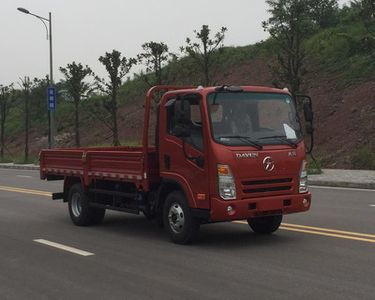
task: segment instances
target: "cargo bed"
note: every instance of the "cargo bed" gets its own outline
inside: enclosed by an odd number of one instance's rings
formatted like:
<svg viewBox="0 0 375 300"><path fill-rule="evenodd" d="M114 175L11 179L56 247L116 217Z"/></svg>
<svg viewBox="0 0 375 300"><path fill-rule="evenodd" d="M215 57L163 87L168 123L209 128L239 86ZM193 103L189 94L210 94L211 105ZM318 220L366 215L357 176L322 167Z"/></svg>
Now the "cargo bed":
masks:
<svg viewBox="0 0 375 300"><path fill-rule="evenodd" d="M40 154L40 173L41 179L63 179L67 176L79 177L82 178L85 185L89 185L93 179L106 179L135 182L138 186L142 185L144 188L148 188L150 181L157 180L158 173L156 151L154 147L148 149L148 162L146 167L143 147L103 147L101 148L82 148L54 149L42 150Z"/></svg>

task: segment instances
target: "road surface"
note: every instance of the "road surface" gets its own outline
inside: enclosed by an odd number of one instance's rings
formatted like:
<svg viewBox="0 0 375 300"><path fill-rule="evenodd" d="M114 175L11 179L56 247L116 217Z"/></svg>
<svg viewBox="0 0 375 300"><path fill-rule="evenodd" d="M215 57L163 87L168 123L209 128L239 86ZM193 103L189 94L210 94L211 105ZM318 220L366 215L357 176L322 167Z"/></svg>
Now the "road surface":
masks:
<svg viewBox="0 0 375 300"><path fill-rule="evenodd" d="M375 191L312 187L313 205L310 212L286 216L281 228L272 236L259 236L251 232L248 226L242 222L202 225L199 243L193 245L183 246L172 244L163 230L143 217L109 211L102 225L91 227L76 227L69 220L66 203L50 200L50 192L60 192L62 182L40 182L37 171L0 169L0 299L223 299L375 299Z"/></svg>

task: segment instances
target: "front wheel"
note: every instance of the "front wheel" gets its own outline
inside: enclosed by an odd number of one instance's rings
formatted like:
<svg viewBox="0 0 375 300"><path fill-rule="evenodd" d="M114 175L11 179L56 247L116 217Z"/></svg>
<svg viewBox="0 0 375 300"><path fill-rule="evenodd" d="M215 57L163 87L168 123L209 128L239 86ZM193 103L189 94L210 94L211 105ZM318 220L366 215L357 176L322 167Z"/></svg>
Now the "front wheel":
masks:
<svg viewBox="0 0 375 300"><path fill-rule="evenodd" d="M164 226L169 234L173 242L179 244L187 244L195 240L198 234L200 224L199 220L192 217L191 212L185 197L183 193L179 191L175 191L168 195L164 205L163 216L163 220Z"/></svg>
<svg viewBox="0 0 375 300"><path fill-rule="evenodd" d="M263 234L270 234L277 230L279 227L282 221L282 215L276 215L274 216L268 216L251 218L247 219L247 221L252 230L256 233Z"/></svg>
<svg viewBox="0 0 375 300"><path fill-rule="evenodd" d="M98 224L102 222L105 214L105 209L93 207L89 207L89 202L88 195L84 191L81 184L77 183L77 184L72 185L69 191L68 200L68 207L70 216L72 221L75 225L82 226L86 226Z"/></svg>

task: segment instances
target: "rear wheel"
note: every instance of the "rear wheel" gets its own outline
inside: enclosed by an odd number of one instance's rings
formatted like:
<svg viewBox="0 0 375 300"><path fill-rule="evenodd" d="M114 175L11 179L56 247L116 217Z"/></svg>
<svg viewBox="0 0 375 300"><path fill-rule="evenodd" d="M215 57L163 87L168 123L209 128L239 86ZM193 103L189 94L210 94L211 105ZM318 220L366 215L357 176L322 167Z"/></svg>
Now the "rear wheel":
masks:
<svg viewBox="0 0 375 300"><path fill-rule="evenodd" d="M77 184L72 185L69 191L68 200L68 207L70 216L72 221L75 225L82 226L86 226L98 224L102 222L105 214L105 209L92 207L89 206L89 200L87 195L84 191L81 184L77 182Z"/></svg>
<svg viewBox="0 0 375 300"><path fill-rule="evenodd" d="M282 215L276 215L274 216L268 216L251 218L247 219L247 221L252 230L256 233L263 234L270 234L277 230L279 227L282 221Z"/></svg>
<svg viewBox="0 0 375 300"><path fill-rule="evenodd" d="M164 205L163 216L163 220L164 226L169 234L173 242L179 244L187 244L195 240L198 234L200 224L199 220L192 217L191 212L185 197L183 193L179 191L175 191L168 195Z"/></svg>

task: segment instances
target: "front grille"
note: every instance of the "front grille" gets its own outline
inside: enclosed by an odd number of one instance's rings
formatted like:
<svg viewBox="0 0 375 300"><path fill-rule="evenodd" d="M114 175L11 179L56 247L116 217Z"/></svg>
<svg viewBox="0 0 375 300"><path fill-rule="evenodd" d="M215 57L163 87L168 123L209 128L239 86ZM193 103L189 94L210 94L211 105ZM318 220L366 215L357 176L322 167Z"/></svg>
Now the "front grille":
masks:
<svg viewBox="0 0 375 300"><path fill-rule="evenodd" d="M243 190L245 194L246 193L255 193L266 192L279 191L290 190L291 187L289 186L283 186L281 187L269 187L265 188L247 189Z"/></svg>
<svg viewBox="0 0 375 300"><path fill-rule="evenodd" d="M291 182L292 180L292 178L280 178L278 179L265 180L249 181L243 181L242 184L245 185L253 185L270 184L283 183L287 182Z"/></svg>
<svg viewBox="0 0 375 300"><path fill-rule="evenodd" d="M270 194L268 193L277 194L286 194L292 190L293 182L293 178L277 178L276 179L272 179L250 180L246 180L241 182L242 186L242 190L244 194L250 194L254 196L257 194L256 196L260 196L263 194Z"/></svg>

